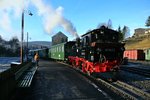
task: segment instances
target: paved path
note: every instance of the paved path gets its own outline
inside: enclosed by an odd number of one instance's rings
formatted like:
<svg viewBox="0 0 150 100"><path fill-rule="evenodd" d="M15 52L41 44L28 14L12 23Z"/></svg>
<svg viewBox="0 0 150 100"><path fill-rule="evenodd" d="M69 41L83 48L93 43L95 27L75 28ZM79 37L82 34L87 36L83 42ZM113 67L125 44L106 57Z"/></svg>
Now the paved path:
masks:
<svg viewBox="0 0 150 100"><path fill-rule="evenodd" d="M94 86L89 83L88 79L87 79L83 76L74 70L70 68L65 65L50 61L40 61L38 70L37 71L35 75L31 86L30 89L27 90L29 91L23 90L20 92L15 100L98 100L109 99L107 95L99 91Z"/></svg>

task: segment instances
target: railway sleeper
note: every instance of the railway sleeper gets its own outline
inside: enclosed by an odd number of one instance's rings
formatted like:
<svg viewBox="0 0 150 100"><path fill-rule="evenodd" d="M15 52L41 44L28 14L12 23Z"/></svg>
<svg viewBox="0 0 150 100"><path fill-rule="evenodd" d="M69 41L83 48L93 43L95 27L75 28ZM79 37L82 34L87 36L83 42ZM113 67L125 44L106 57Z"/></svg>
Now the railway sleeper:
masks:
<svg viewBox="0 0 150 100"><path fill-rule="evenodd" d="M137 98L142 99L148 100L150 98L150 94L139 89L126 83L119 81L116 82L112 84L115 85L115 86L120 88L122 90L132 95Z"/></svg>

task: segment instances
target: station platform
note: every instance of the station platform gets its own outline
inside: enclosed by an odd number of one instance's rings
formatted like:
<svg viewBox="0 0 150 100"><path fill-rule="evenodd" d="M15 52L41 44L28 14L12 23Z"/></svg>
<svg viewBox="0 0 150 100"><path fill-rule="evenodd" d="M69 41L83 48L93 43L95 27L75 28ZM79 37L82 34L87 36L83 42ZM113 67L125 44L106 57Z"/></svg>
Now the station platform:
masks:
<svg viewBox="0 0 150 100"><path fill-rule="evenodd" d="M18 89L13 98L15 100L104 100L102 99L106 100L110 99L109 95L108 95L99 89L95 88L89 81L88 79L83 76L82 75L66 65L51 61L40 60L39 62L39 66L34 77L30 88L24 89L25 88Z"/></svg>

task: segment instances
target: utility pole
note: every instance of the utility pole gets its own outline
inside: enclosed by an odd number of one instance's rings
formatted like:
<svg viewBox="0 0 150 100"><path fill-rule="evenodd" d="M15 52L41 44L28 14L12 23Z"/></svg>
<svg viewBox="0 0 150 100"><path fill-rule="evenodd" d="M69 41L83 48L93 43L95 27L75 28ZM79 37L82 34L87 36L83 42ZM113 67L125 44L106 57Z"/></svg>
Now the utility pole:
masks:
<svg viewBox="0 0 150 100"><path fill-rule="evenodd" d="M21 43L20 56L20 62L23 63L25 61L23 59L24 55L22 54L24 54L23 50L23 46L24 32L24 9L22 12L22 19L21 23L22 21L21 26ZM30 12L28 12L28 15L32 16L33 14Z"/></svg>
<svg viewBox="0 0 150 100"><path fill-rule="evenodd" d="M27 52L26 50L27 56L27 62L28 60L28 31L27 34Z"/></svg>
<svg viewBox="0 0 150 100"><path fill-rule="evenodd" d="M23 62L23 40L24 36L23 38L24 34L24 9L22 12L22 18L21 31L21 58L20 56L21 60L20 58L22 64Z"/></svg>

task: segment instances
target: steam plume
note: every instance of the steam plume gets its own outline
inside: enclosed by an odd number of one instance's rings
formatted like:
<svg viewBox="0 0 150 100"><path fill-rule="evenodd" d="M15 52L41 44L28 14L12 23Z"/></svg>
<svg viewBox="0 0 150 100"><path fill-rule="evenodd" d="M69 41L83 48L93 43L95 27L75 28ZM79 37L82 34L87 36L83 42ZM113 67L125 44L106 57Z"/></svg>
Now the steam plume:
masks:
<svg viewBox="0 0 150 100"><path fill-rule="evenodd" d="M78 37L76 30L76 29L73 25L68 19L63 17L62 12L63 14L63 7L59 6L58 8L54 9L50 4L46 4L43 0L12 0L0 0L0 29L5 30L5 32L9 32L13 29L11 20L14 18L19 18L23 9L24 8L28 9L28 7L30 3L37 9L38 13L38 15L42 17L43 22L43 26L44 30L48 33L52 33L53 29L57 27L57 26L61 26L66 31L70 33L74 36L76 36Z"/></svg>
<svg viewBox="0 0 150 100"><path fill-rule="evenodd" d="M64 30L72 34L73 35L78 37L77 33L75 28L71 22L71 21L68 20L62 16L63 11L63 7L59 6L57 9L53 9L51 5L48 5L43 2L41 1L43 0L32 0L33 5L35 5L35 6L38 10L39 17L40 16L42 16L44 21L43 24L44 24L44 28L47 33L51 33L55 27L60 26L64 28Z"/></svg>

